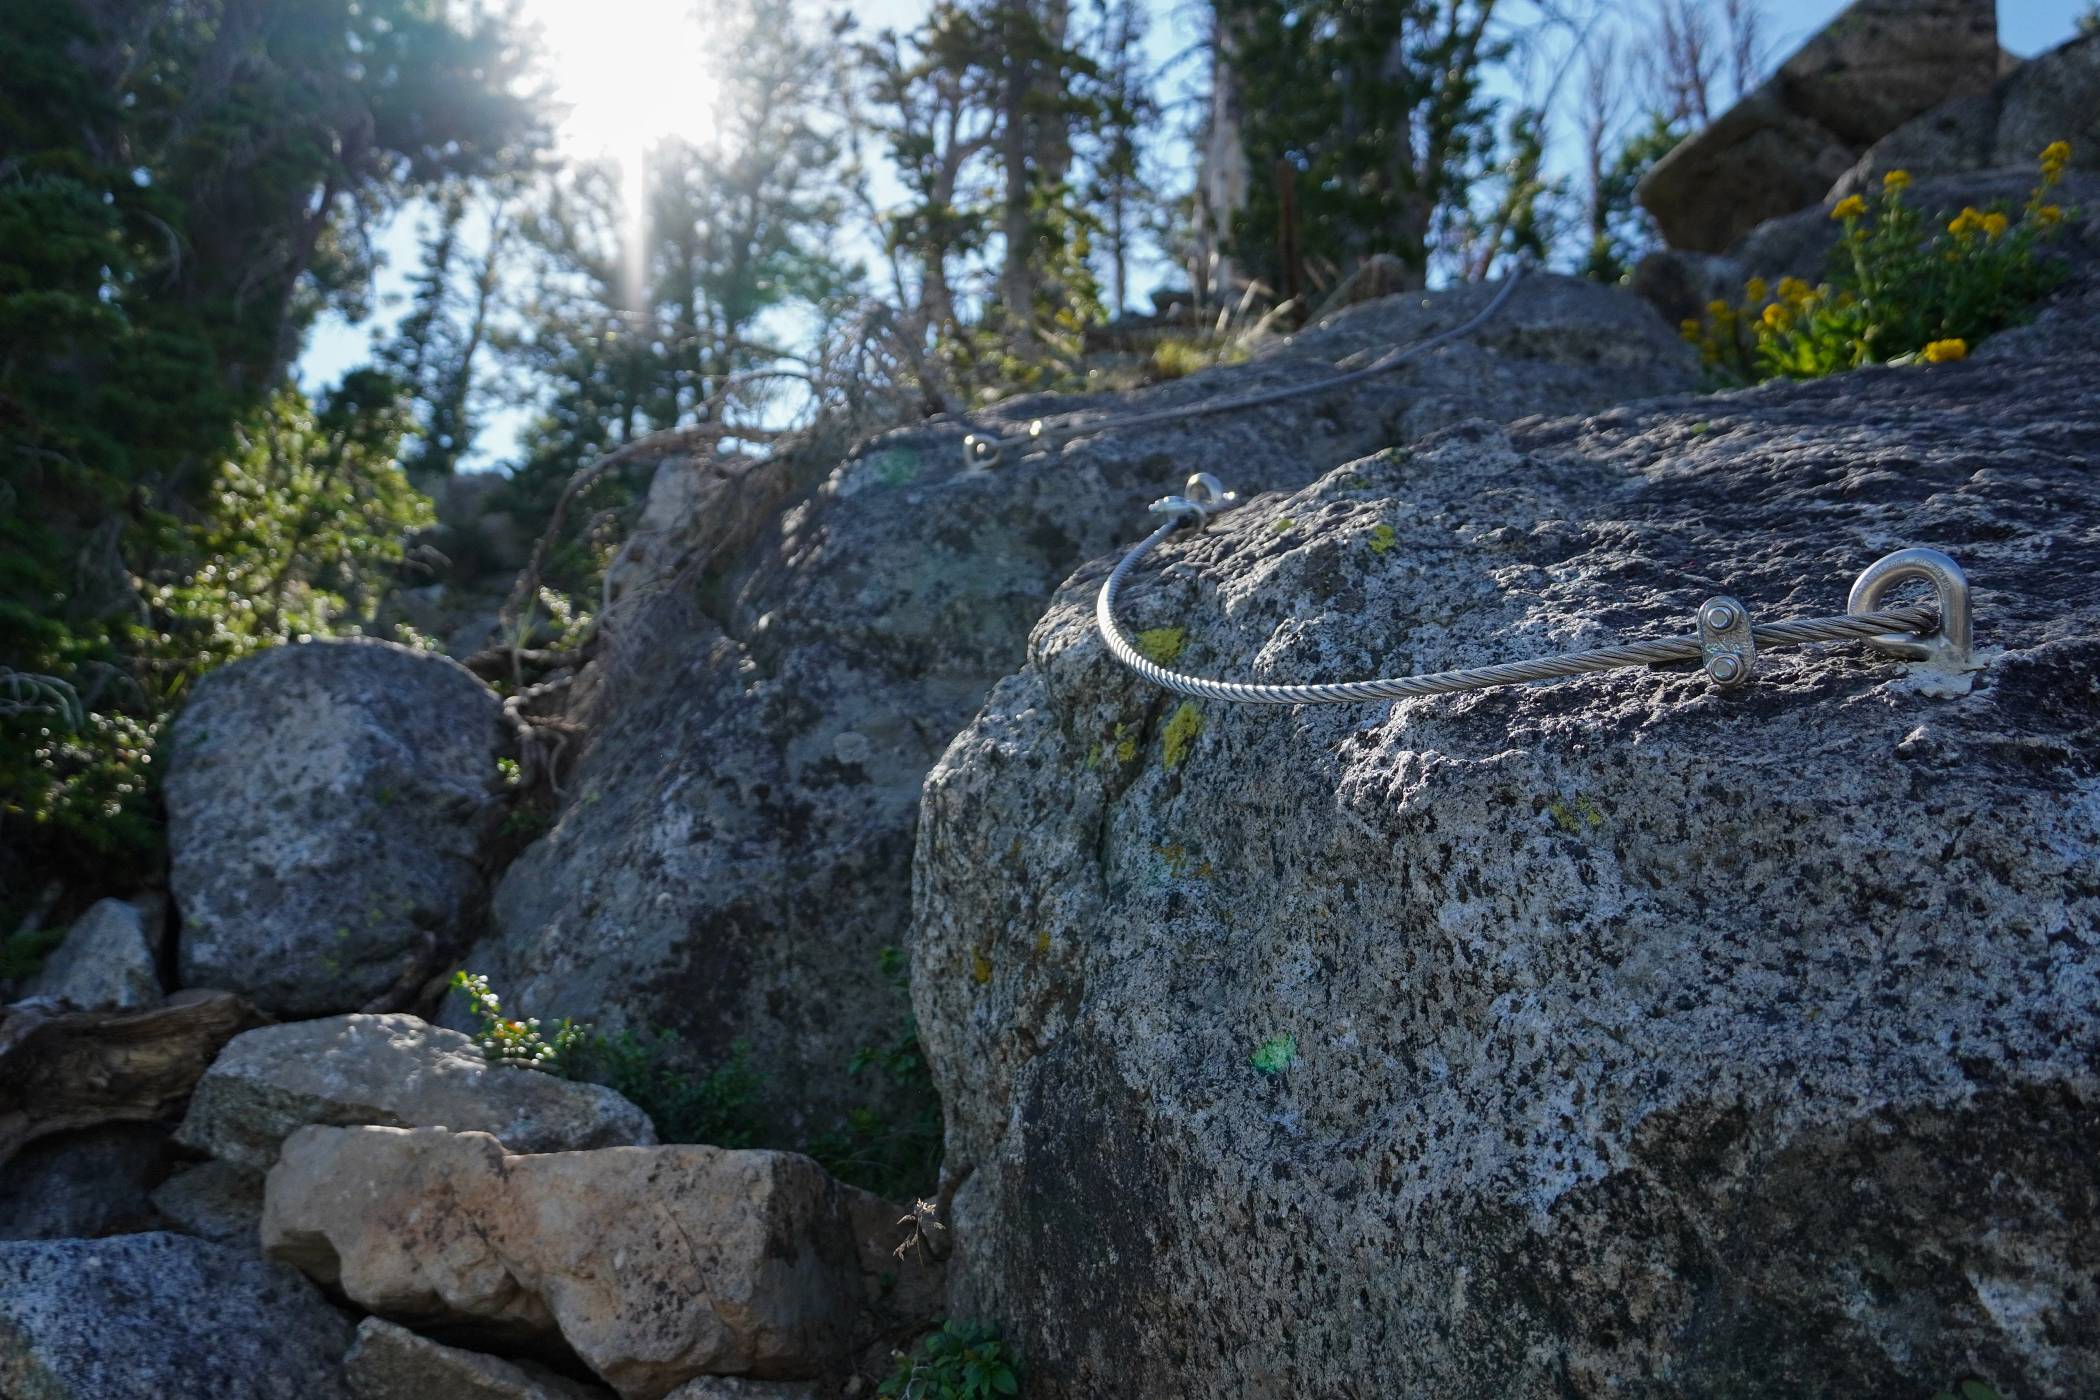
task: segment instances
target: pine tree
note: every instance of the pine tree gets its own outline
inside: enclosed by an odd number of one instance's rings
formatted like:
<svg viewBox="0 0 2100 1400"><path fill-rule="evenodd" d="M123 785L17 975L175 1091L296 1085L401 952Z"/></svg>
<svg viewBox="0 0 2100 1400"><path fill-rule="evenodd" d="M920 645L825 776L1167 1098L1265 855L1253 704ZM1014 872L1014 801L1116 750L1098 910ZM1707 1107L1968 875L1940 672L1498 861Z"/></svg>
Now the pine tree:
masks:
<svg viewBox="0 0 2100 1400"><path fill-rule="evenodd" d="M1280 288L1294 275L1279 253L1279 233L1288 233L1299 258L1314 272L1339 279L1375 253L1394 255L1422 275L1441 213L1458 201L1492 156L1494 104L1483 92L1482 72L1505 48L1491 32L1495 0L1403 0L1371 7L1342 0L1216 0L1220 26L1230 39L1222 49L1238 90L1245 168L1251 173L1246 201L1234 216L1226 245L1248 274ZM1295 196L1295 219L1285 228L1286 193Z"/></svg>

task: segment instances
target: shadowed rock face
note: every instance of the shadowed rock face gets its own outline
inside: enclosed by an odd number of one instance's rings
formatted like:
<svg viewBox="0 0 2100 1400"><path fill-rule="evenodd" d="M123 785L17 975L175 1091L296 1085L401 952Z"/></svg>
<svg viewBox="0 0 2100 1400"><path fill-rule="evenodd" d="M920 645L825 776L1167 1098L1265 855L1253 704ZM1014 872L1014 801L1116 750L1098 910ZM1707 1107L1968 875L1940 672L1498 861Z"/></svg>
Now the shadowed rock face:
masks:
<svg viewBox="0 0 2100 1400"><path fill-rule="evenodd" d="M1249 505L1149 560L1127 594L1128 626L1183 628L1182 667L1237 679L1328 680L1466 665L1689 630L1701 599L1728 591L1765 619L1835 613L1861 567L1908 543L1943 547L1970 569L1988 666L1953 698L1857 645L1768 650L1749 690L1721 695L1696 674L1621 672L1548 686L1348 708L1183 708L1112 664L1090 620L1106 557L1067 584L1031 637L1027 667L999 685L929 778L917 839L913 1000L948 1113L954 1236L950 1312L1002 1321L1043 1397L1235 1396L1716 1397L1771 1393L1905 1400L1971 1375L2014 1395L2100 1394L2100 1213L2090 1167L2100 1140L2100 499L2100 358L2091 299L2056 309L1971 363L1631 406L1589 419L1461 428Z"/></svg>
<svg viewBox="0 0 2100 1400"><path fill-rule="evenodd" d="M1857 0L1781 65L1773 77L1659 161L1640 184L1639 198L1673 247L1717 253L1762 221L1813 204L1858 160L1867 147L1913 117L1956 95L1986 93L2000 72L1995 0Z"/></svg>
<svg viewBox="0 0 2100 1400"><path fill-rule="evenodd" d="M1223 471L1244 487L1299 485L1343 461L1476 413L1568 412L1690 385L1691 355L1643 305L1621 294L1565 278L1538 277L1519 287L1499 317L1473 336L1399 371L1331 393L1246 412L1080 438L988 470L962 468L956 431L896 434L850 460L739 564L711 601L687 583L663 591L631 618L592 680L602 701L558 826L505 874L493 905L499 932L467 958L516 1009L681 1032L694 1055L712 1059L742 1040L767 1072L777 1111L821 1126L869 1090L844 1074L853 1053L892 1037L903 1008L876 973L879 950L905 935L912 830L922 778L992 684L1021 660L1028 629L1063 574L1142 524L1145 504L1199 469ZM1014 433L1035 413L1097 408L1106 427L1118 413L1315 380L1467 318L1485 302L1487 288L1364 304L1254 359L1123 400L1038 399L1013 405L995 426Z"/></svg>

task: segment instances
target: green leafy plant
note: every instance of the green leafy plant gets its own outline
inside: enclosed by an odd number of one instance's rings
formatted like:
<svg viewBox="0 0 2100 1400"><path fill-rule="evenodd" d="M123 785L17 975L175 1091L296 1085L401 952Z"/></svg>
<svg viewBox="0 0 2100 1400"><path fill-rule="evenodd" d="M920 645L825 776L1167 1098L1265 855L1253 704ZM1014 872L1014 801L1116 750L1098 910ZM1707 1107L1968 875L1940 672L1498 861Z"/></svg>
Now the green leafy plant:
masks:
<svg viewBox="0 0 2100 1400"><path fill-rule="evenodd" d="M946 1322L937 1330L922 1338L910 1353L898 1353L892 1373L879 1386L877 1394L890 1400L990 1400L1019 1393L1020 1366L992 1327Z"/></svg>
<svg viewBox="0 0 2100 1400"><path fill-rule="evenodd" d="M1954 1390L1942 1390L1935 1393L1931 1400L2001 1400L1999 1392L1986 1383L1972 1379L1960 1382Z"/></svg>
<svg viewBox="0 0 2100 1400"><path fill-rule="evenodd" d="M63 927L20 930L8 935L0 943L0 981L23 979L34 975L48 956L63 940L66 931Z"/></svg>
<svg viewBox="0 0 2100 1400"><path fill-rule="evenodd" d="M539 1018L512 1019L504 1014L499 997L490 989L487 977L461 970L454 973L450 986L465 998L469 1012L479 1027L474 1039L493 1065L566 1073L569 1061L589 1037L588 1028L565 1017L554 1025L551 1034L542 1031Z"/></svg>
<svg viewBox="0 0 2100 1400"><path fill-rule="evenodd" d="M562 1074L610 1087L648 1114L662 1142L704 1144L728 1148L762 1146L758 1099L763 1080L750 1063L749 1047L741 1041L734 1045L728 1060L703 1074L677 1069L681 1039L667 1030L648 1035L625 1031L610 1035L589 1034L563 1063Z"/></svg>
<svg viewBox="0 0 2100 1400"><path fill-rule="evenodd" d="M1910 176L1899 169L1886 174L1879 196L1849 195L1830 211L1844 229L1830 256L1827 281L1814 286L1789 276L1770 287L1761 277L1748 280L1740 303L1711 302L1704 318L1686 320L1681 329L1713 375L1724 382L1746 383L1781 377L1807 379L1873 363L1941 363L1962 359L1976 340L2016 322L2066 274L2061 262L2041 255L2064 222L2065 211L2049 199L2071 154L2067 143L2055 142L2041 153L2040 180L2019 212L1969 207L1948 219L1928 218L1906 199Z"/></svg>
<svg viewBox="0 0 2100 1400"><path fill-rule="evenodd" d="M881 1045L860 1049L848 1063L849 1074L870 1078L876 1088L875 1103L851 1109L842 1125L812 1138L806 1151L841 1180L892 1199L905 1199L929 1191L938 1179L945 1128L939 1100L908 1003L909 961L899 948L884 947L877 961L883 976L906 1006L893 1035Z"/></svg>

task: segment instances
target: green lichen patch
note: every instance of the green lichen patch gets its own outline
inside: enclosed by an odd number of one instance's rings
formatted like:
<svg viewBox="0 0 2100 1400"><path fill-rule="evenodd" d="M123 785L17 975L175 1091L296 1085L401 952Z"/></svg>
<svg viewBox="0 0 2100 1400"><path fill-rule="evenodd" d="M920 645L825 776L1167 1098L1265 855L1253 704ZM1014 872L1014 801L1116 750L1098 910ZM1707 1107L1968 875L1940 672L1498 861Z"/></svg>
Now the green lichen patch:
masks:
<svg viewBox="0 0 2100 1400"><path fill-rule="evenodd" d="M1118 722L1113 733L1115 759L1120 764L1127 764L1135 760L1138 749L1136 736L1127 732L1127 725Z"/></svg>
<svg viewBox="0 0 2100 1400"><path fill-rule="evenodd" d="M1188 757L1203 728L1202 715L1193 702L1184 701L1170 717L1163 733L1162 762L1168 770L1177 769Z"/></svg>
<svg viewBox="0 0 2100 1400"><path fill-rule="evenodd" d="M1249 1058L1253 1068L1264 1075L1277 1075L1290 1068L1297 1058L1295 1037L1285 1034L1271 1037L1260 1044Z"/></svg>
<svg viewBox="0 0 2100 1400"><path fill-rule="evenodd" d="M1390 551L1396 543L1396 533L1391 525L1382 523L1371 530L1368 540L1369 547L1375 554L1382 555Z"/></svg>
<svg viewBox="0 0 2100 1400"><path fill-rule="evenodd" d="M1173 666L1179 659L1186 644L1186 629L1179 627L1160 627L1140 631L1135 634L1134 642L1138 650L1151 661L1163 667Z"/></svg>
<svg viewBox="0 0 2100 1400"><path fill-rule="evenodd" d="M920 465L917 453L907 449L889 448L871 455L867 460L867 471L877 483L887 486L901 486L909 483L919 475Z"/></svg>
<svg viewBox="0 0 2100 1400"><path fill-rule="evenodd" d="M1281 534L1289 532L1296 524L1295 518L1283 517L1275 521L1271 527L1274 533Z"/></svg>
<svg viewBox="0 0 2100 1400"><path fill-rule="evenodd" d="M1576 834L1586 827L1594 829L1603 825L1606 817L1587 794L1577 794L1571 802L1555 798L1546 803L1546 810L1560 829L1570 834Z"/></svg>

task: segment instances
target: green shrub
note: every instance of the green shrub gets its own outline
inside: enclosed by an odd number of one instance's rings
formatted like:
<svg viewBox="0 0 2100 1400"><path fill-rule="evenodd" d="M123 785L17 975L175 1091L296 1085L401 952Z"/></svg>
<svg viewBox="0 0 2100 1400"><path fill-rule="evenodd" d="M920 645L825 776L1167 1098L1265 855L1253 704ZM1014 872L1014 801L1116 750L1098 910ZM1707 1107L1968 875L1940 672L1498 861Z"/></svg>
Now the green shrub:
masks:
<svg viewBox="0 0 2100 1400"><path fill-rule="evenodd" d="M772 1147L805 1152L842 1181L895 1200L930 1193L938 1180L944 1134L940 1103L907 1005L894 1035L882 1044L857 1051L847 1066L850 1075L869 1078L878 1089L869 1104L850 1110L843 1122L802 1141L785 1141L768 1129L761 1103L766 1085L745 1044L738 1041L726 1060L703 1072L678 1067L691 1061L680 1038L671 1031L600 1033L565 1016L546 1031L538 1018L508 1016L486 977L463 970L454 974L450 985L463 996L478 1028L475 1038L492 1064L537 1070L610 1087L648 1114L662 1141L731 1147ZM908 967L900 951L885 947L878 963L890 988L902 996Z"/></svg>
<svg viewBox="0 0 2100 1400"><path fill-rule="evenodd" d="M1751 278L1739 303L1711 302L1704 317L1683 322L1683 335L1698 347L1709 371L1724 382L1749 383L1780 377L1807 379L1873 363L1959 360L1978 339L2015 323L2066 275L2062 262L2042 256L2043 245L2060 230L2066 213L2049 199L2071 154L2068 144L2057 141L2041 154L2041 177L2021 211L1965 209L1948 219L1928 219L1905 199L1911 177L1902 170L1888 172L1878 197L1848 196L1830 212L1845 230L1829 256L1828 280L1814 287L1789 276L1770 288L1762 278Z"/></svg>
<svg viewBox="0 0 2100 1400"><path fill-rule="evenodd" d="M63 940L67 929L62 927L19 930L0 940L0 981L12 981L31 977L39 970L47 957Z"/></svg>
<svg viewBox="0 0 2100 1400"><path fill-rule="evenodd" d="M570 1077L609 1086L649 1115L661 1141L738 1148L762 1146L758 1100L763 1081L750 1062L748 1045L736 1042L727 1061L702 1074L675 1069L681 1039L667 1030L644 1036L625 1030L613 1035L589 1034L561 1071Z"/></svg>
<svg viewBox="0 0 2100 1400"><path fill-rule="evenodd" d="M921 1339L910 1353L898 1353L891 1375L882 1382L876 1394L889 1400L989 1400L1018 1393L1020 1368L992 1327L963 1325L950 1321Z"/></svg>
<svg viewBox="0 0 2100 1400"><path fill-rule="evenodd" d="M883 1045L863 1048L849 1060L848 1073L869 1078L876 1085L875 1104L850 1110L843 1125L817 1135L803 1149L841 1180L891 1199L905 1200L930 1191L938 1181L944 1137L944 1124L939 1100L908 1003L908 961L900 950L886 946L879 954L878 967L905 1008L894 1033Z"/></svg>

